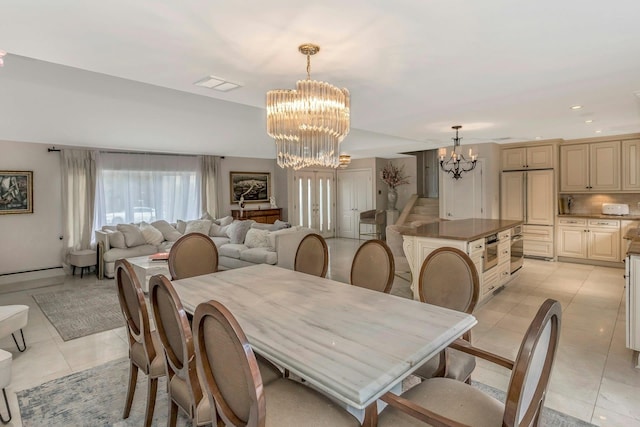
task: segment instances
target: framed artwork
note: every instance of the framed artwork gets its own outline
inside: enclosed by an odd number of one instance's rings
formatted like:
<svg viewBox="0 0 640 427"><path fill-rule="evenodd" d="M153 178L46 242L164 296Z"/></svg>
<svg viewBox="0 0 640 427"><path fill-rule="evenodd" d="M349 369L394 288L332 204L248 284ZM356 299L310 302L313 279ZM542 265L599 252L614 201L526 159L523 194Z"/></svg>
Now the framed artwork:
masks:
<svg viewBox="0 0 640 427"><path fill-rule="evenodd" d="M0 171L0 214L18 214L33 213L33 171Z"/></svg>
<svg viewBox="0 0 640 427"><path fill-rule="evenodd" d="M252 203L269 202L271 195L271 180L270 173L266 172L230 172L230 197L231 203L237 203L243 198L245 203Z"/></svg>

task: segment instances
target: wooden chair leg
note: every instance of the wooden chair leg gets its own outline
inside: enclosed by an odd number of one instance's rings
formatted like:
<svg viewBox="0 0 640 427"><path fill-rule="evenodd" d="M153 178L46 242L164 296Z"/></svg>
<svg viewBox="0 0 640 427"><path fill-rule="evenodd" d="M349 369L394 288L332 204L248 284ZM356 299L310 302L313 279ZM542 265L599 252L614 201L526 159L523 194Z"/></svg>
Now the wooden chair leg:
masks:
<svg viewBox="0 0 640 427"><path fill-rule="evenodd" d="M138 367L131 362L130 365L130 369L129 382L124 411L123 415L123 419L127 419L129 417L136 386L138 374Z"/></svg>
<svg viewBox="0 0 640 427"><path fill-rule="evenodd" d="M178 411L178 407L176 403L169 396L169 412L168 417L169 415L167 426L170 427L176 427Z"/></svg>
<svg viewBox="0 0 640 427"><path fill-rule="evenodd" d="M145 427L151 427L151 423L152 424L157 392L158 382L158 378L154 378L148 377L147 398L147 405L145 415Z"/></svg>

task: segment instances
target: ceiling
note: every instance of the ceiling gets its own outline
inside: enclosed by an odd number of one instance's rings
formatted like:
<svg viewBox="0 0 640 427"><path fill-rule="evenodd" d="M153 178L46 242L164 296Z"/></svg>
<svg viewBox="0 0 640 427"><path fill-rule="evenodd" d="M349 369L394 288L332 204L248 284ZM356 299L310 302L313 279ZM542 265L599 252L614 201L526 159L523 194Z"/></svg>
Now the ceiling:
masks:
<svg viewBox="0 0 640 427"><path fill-rule="evenodd" d="M288 0L204 1L111 0L102 3L77 0L3 0L0 10L0 48L8 52L0 73L0 139L73 145L275 158L264 120L265 92L275 88L294 88L296 80L305 78L306 59L296 49L304 41L319 44L322 51L311 59L311 77L350 89L352 130L342 144L343 151L357 157L393 157L403 152L451 145L452 125L462 124L463 145L494 141L499 143L558 138L570 139L640 132L640 1L599 2L579 0L485 1L365 0L306 2ZM241 88L224 93L192 85L209 74L242 84ZM584 106L579 111L569 108L577 104Z"/></svg>

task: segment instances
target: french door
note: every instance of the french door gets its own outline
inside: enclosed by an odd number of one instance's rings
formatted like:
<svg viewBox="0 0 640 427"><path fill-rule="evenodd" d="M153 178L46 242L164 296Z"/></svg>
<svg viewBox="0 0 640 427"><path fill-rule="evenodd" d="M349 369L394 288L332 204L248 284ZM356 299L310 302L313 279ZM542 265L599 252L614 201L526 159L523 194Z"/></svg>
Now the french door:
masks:
<svg viewBox="0 0 640 427"><path fill-rule="evenodd" d="M298 225L312 228L318 231L320 235L326 238L335 236L335 171L296 171L294 174L294 216Z"/></svg>

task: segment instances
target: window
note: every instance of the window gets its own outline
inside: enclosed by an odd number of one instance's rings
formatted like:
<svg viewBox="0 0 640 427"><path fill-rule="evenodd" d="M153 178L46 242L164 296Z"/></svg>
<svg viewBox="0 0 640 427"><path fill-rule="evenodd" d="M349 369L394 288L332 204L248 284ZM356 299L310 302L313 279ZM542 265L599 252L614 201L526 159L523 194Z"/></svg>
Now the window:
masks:
<svg viewBox="0 0 640 427"><path fill-rule="evenodd" d="M144 154L100 153L97 160L97 184L95 224L97 229L104 225L114 225L120 223L128 223L151 222L162 219L172 222L198 218L201 212L200 193L200 185L201 179L199 158L195 156L179 156Z"/></svg>

